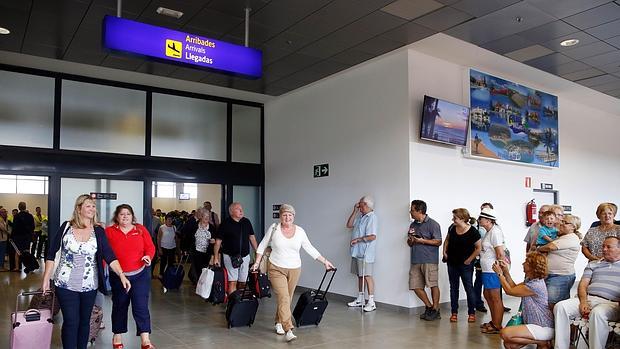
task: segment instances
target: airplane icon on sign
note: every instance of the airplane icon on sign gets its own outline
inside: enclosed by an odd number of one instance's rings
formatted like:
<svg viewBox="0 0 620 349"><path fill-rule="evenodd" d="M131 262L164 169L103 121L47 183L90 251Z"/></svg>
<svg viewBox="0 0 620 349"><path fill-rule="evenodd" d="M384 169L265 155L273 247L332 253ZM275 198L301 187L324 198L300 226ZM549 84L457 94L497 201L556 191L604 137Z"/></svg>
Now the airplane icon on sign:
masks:
<svg viewBox="0 0 620 349"><path fill-rule="evenodd" d="M176 47L176 43L174 42L172 42L172 46L169 44L166 46L170 49L178 53L180 53L180 52Z"/></svg>
<svg viewBox="0 0 620 349"><path fill-rule="evenodd" d="M172 40L170 39L166 39L165 54L166 56L176 58L181 58L182 56L183 44L179 41Z"/></svg>

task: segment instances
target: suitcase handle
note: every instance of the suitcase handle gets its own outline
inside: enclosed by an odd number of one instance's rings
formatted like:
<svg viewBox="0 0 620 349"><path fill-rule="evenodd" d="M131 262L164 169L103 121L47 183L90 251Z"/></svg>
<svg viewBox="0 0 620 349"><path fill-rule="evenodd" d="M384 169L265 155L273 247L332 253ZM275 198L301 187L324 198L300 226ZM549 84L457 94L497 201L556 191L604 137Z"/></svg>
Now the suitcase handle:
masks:
<svg viewBox="0 0 620 349"><path fill-rule="evenodd" d="M52 296L52 301L50 311L50 313L53 317L53 311L55 299L53 290L49 290L44 292L42 291L25 291L20 293L16 296L15 311L11 316L13 325L17 324L17 314L19 305L19 301L20 297L26 297L30 296L39 295L51 294ZM47 320L53 323L53 320L51 318Z"/></svg>
<svg viewBox="0 0 620 349"><path fill-rule="evenodd" d="M334 269L327 269L324 274L318 288L317 288L315 292L315 297L314 295L313 300L316 300L318 296L322 294L322 299L324 300L333 280L337 270L337 268L332 268ZM326 288L324 292L321 293L321 289L325 279L328 273L331 273L329 272L333 272L328 283Z"/></svg>

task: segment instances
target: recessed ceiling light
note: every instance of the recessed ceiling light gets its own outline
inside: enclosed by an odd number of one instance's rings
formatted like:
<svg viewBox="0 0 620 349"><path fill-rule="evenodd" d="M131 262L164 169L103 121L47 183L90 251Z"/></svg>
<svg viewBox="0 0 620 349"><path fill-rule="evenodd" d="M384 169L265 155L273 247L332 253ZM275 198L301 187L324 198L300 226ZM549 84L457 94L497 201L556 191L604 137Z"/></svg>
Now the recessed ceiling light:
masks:
<svg viewBox="0 0 620 349"><path fill-rule="evenodd" d="M174 10L162 7L158 7L156 11L158 14L171 17L178 19L182 17L184 13L179 11Z"/></svg>
<svg viewBox="0 0 620 349"><path fill-rule="evenodd" d="M5 35L10 34L10 30L7 29L3 27L0 27L0 34L1 34Z"/></svg>
<svg viewBox="0 0 620 349"><path fill-rule="evenodd" d="M579 43L579 40L577 39L568 39L563 41L559 44L562 46L567 47L573 46Z"/></svg>

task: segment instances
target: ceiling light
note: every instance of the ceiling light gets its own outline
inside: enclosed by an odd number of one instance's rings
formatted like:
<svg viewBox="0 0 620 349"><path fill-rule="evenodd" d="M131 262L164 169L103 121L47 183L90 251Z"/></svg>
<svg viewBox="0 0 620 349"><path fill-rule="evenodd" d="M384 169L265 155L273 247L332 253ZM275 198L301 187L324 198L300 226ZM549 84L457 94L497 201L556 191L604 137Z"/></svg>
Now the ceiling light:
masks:
<svg viewBox="0 0 620 349"><path fill-rule="evenodd" d="M158 7L156 11L158 14L171 17L178 19L182 17L183 16L183 12L178 11L162 7Z"/></svg>
<svg viewBox="0 0 620 349"><path fill-rule="evenodd" d="M568 39L563 41L559 44L562 46L567 47L573 46L579 43L579 40L577 39Z"/></svg>
<svg viewBox="0 0 620 349"><path fill-rule="evenodd" d="M0 34L6 35L10 33L10 30L7 29L3 27L0 27Z"/></svg>

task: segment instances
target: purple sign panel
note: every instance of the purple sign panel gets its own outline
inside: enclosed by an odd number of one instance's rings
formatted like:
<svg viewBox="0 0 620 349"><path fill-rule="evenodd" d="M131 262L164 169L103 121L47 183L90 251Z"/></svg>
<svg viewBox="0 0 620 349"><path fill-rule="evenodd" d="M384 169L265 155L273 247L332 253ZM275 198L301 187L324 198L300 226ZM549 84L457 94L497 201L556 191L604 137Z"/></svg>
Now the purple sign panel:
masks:
<svg viewBox="0 0 620 349"><path fill-rule="evenodd" d="M105 48L133 53L185 64L195 65L256 78L260 78L262 74L262 52L255 49L164 28L112 16L105 16L103 23L103 43Z"/></svg>

